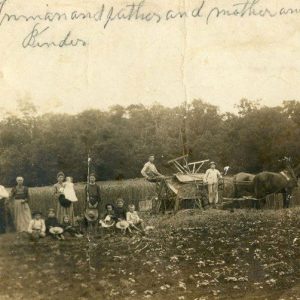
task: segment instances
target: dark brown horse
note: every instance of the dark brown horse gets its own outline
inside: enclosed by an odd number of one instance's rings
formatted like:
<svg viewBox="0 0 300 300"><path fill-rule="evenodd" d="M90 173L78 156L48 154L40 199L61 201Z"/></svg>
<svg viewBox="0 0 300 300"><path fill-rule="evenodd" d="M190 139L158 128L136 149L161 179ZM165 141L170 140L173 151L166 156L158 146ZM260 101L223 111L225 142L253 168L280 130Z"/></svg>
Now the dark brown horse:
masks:
<svg viewBox="0 0 300 300"><path fill-rule="evenodd" d="M254 191L253 178L254 180L255 175L250 173L242 172L240 172L233 177L234 189L234 196L235 198L239 198L245 196L253 195Z"/></svg>
<svg viewBox="0 0 300 300"><path fill-rule="evenodd" d="M262 172L256 175L253 180L254 186L254 194L256 199L259 199L258 205L260 206L260 202L265 205L266 200L266 196L269 194L278 193L282 193L284 196L284 206L285 208L289 207L289 202L293 189L298 186L296 174L295 173L290 165L289 161L285 161L285 169L281 172L277 173L273 172ZM295 169L299 170L299 166Z"/></svg>

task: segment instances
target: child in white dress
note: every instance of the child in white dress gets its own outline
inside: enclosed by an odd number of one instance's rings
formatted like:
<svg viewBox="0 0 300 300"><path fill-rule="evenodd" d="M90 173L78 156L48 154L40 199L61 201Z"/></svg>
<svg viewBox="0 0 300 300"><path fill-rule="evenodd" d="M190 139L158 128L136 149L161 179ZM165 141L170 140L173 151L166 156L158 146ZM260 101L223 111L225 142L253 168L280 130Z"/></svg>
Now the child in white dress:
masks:
<svg viewBox="0 0 300 300"><path fill-rule="evenodd" d="M72 202L77 202L78 200L78 199L75 192L74 185L72 181L72 177L66 177L66 181L63 183L64 189L64 194L66 199Z"/></svg>
<svg viewBox="0 0 300 300"><path fill-rule="evenodd" d="M139 217L137 212L135 209L135 205L133 204L129 204L128 206L128 210L126 214L126 221L131 225L129 226L135 229L139 230L138 226L139 227L141 227L141 228L144 233L144 221Z"/></svg>

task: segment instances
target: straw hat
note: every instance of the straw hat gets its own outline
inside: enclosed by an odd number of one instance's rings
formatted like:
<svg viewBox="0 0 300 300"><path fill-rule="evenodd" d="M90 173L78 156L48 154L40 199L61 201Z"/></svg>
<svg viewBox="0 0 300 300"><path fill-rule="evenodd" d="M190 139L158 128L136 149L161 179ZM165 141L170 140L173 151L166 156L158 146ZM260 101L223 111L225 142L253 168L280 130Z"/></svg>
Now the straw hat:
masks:
<svg viewBox="0 0 300 300"><path fill-rule="evenodd" d="M128 228L129 228L130 225L127 221L123 220L118 222L117 222L116 226L118 229L125 230Z"/></svg>
<svg viewBox="0 0 300 300"><path fill-rule="evenodd" d="M55 235L58 234L62 234L63 232L63 228L59 227L51 227L49 230L50 233Z"/></svg>
<svg viewBox="0 0 300 300"><path fill-rule="evenodd" d="M115 222L116 221L112 220L110 216L106 216L104 220L100 220L99 223L99 225L100 223L102 227L107 228L114 226Z"/></svg>
<svg viewBox="0 0 300 300"><path fill-rule="evenodd" d="M215 165L216 167L216 163L213 161L212 160L209 164L211 167L211 165Z"/></svg>
<svg viewBox="0 0 300 300"><path fill-rule="evenodd" d="M85 218L90 222L96 221L98 218L99 214L97 209L87 208L85 212Z"/></svg>

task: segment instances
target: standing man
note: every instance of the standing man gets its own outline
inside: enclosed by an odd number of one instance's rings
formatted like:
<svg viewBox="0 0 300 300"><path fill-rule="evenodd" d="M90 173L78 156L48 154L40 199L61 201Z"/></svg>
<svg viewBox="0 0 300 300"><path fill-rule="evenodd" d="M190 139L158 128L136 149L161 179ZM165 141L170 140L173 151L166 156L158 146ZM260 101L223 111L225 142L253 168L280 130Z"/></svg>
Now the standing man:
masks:
<svg viewBox="0 0 300 300"><path fill-rule="evenodd" d="M222 177L220 172L216 169L216 165L215 162L210 162L210 167L206 172L204 178L204 183L206 183L208 184L209 204L214 206L212 207L215 208L216 208L216 203L218 203L218 182Z"/></svg>
<svg viewBox="0 0 300 300"><path fill-rule="evenodd" d="M141 173L145 179L146 178L148 181L153 182L157 182L161 180L163 176L161 173L159 173L154 163L155 158L154 155L150 155L147 163L146 163L141 171Z"/></svg>

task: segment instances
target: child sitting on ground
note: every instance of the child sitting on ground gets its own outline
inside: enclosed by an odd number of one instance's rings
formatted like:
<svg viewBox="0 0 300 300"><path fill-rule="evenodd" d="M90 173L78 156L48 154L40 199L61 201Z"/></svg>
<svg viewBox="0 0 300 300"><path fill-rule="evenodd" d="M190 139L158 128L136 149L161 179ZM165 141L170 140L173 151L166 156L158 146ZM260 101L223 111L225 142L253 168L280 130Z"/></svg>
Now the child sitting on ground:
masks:
<svg viewBox="0 0 300 300"><path fill-rule="evenodd" d="M104 216L104 220L107 217L109 217L114 220L116 219L115 214L114 208L112 204L108 203L110 204L108 204L105 206L106 210L106 212Z"/></svg>
<svg viewBox="0 0 300 300"><path fill-rule="evenodd" d="M46 228L46 233L50 235L52 237L59 240L63 240L64 238L63 233L62 235L63 230L59 223L57 218L56 218L54 209L52 208L50 208L48 212L48 217L45 222Z"/></svg>
<svg viewBox="0 0 300 300"><path fill-rule="evenodd" d="M77 227L72 226L69 216L67 216L67 215L63 217L63 220L62 227L64 231L64 233L66 233L73 237L80 237L84 236L75 228Z"/></svg>
<svg viewBox="0 0 300 300"><path fill-rule="evenodd" d="M78 200L78 199L75 192L73 181L72 177L66 177L66 181L63 183L64 189L64 194L66 199L72 202L77 202Z"/></svg>
<svg viewBox="0 0 300 300"><path fill-rule="evenodd" d="M101 219L99 222L102 227L109 227L113 226L116 220L114 209L112 204L108 203L110 204L106 204L105 209L106 207L106 212L102 221Z"/></svg>
<svg viewBox="0 0 300 300"><path fill-rule="evenodd" d="M33 214L33 219L30 221L28 229L28 232L33 240L37 240L40 238L41 238L45 237L46 233L45 235L46 228L45 225L45 221L41 218L42 216L41 212L36 212L34 213Z"/></svg>
<svg viewBox="0 0 300 300"><path fill-rule="evenodd" d="M126 211L124 207L124 200L122 198L118 198L116 201L116 206L114 210L115 216L115 220L118 221L126 220Z"/></svg>
<svg viewBox="0 0 300 300"><path fill-rule="evenodd" d="M127 231L131 232L130 228L130 224L126 221L126 211L124 207L124 201L122 198L118 198L116 202L115 214L116 222L116 228L121 230L121 231L124 235Z"/></svg>
<svg viewBox="0 0 300 300"><path fill-rule="evenodd" d="M137 211L135 211L135 205L133 204L129 204L128 207L129 211L126 214L126 219L127 221L130 225L130 227L136 229L140 231L140 230L137 226L141 227L141 228L144 233L144 224L143 220L139 217Z"/></svg>

